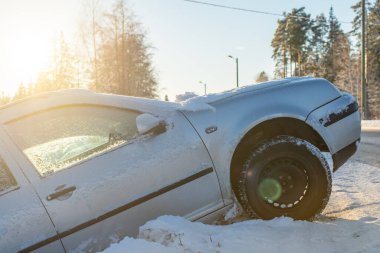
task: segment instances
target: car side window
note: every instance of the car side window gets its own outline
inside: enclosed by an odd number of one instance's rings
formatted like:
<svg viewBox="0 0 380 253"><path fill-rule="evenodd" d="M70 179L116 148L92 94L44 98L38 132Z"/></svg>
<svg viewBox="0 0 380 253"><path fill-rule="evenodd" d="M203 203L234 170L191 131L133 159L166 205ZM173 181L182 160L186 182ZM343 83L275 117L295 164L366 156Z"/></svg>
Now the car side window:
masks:
<svg viewBox="0 0 380 253"><path fill-rule="evenodd" d="M44 176L72 166L85 160L124 144L137 136L138 132L136 125L136 117L141 113L137 112L113 107L94 106L85 105L81 106L69 106L56 108L36 113L7 123L6 127L11 137L35 167L41 176Z"/></svg>
<svg viewBox="0 0 380 253"><path fill-rule="evenodd" d="M17 183L15 179L11 173L8 167L2 158L0 156L0 194L9 189L17 185Z"/></svg>

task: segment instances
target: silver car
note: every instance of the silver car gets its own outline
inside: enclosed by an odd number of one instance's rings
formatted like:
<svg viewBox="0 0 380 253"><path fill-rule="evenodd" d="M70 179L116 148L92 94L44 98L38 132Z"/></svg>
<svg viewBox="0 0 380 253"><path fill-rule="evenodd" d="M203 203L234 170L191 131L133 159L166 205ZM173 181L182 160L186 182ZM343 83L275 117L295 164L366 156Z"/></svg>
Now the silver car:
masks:
<svg viewBox="0 0 380 253"><path fill-rule="evenodd" d="M331 172L337 170L356 150L360 135L360 120L357 103L352 96L340 91L325 79L305 78L287 78L202 97L193 98L180 104L123 96L100 94L84 90L66 90L42 94L1 107L0 114L0 252L96 252L128 235L135 236L139 226L158 216L166 214L183 216L191 220L212 221L236 202L251 216L266 219L286 215L297 219L311 219L323 209L328 201L331 189ZM321 152L331 152L334 166L330 168Z"/></svg>

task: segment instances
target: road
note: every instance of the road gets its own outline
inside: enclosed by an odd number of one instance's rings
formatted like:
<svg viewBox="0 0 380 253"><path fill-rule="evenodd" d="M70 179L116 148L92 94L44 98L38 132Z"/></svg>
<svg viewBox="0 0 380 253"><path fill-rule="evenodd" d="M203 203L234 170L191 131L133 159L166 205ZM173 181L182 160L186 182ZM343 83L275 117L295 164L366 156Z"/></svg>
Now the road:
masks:
<svg viewBox="0 0 380 253"><path fill-rule="evenodd" d="M369 165L380 167L380 129L378 130L364 130L362 133L361 138L361 142L358 150L354 157L351 159L359 161L366 164L371 164Z"/></svg>
<svg viewBox="0 0 380 253"><path fill-rule="evenodd" d="M352 220L376 221L380 223L380 129L378 130L366 130L362 132L360 145L356 154L333 175L333 188L330 200L323 214L325 217Z"/></svg>

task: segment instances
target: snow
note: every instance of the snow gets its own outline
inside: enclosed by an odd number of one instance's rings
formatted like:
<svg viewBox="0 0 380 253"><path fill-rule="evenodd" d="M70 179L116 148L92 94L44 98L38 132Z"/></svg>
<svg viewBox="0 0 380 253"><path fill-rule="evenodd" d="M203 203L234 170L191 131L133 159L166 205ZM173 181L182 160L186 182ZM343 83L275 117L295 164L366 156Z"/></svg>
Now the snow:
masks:
<svg viewBox="0 0 380 253"><path fill-rule="evenodd" d="M159 243L153 242L147 242L146 240L129 238L127 237L121 242L117 244L112 245L107 249L103 252L114 253L127 253L131 252L148 253L177 253L179 252L175 249L174 249L164 246Z"/></svg>
<svg viewBox="0 0 380 253"><path fill-rule="evenodd" d="M140 114L140 115L136 117L136 123L138 131L141 134L143 134L147 132L155 127L160 123L160 119L150 114L146 113L142 114Z"/></svg>
<svg viewBox="0 0 380 253"><path fill-rule="evenodd" d="M361 124L363 129L367 129L369 130L374 129L372 130L379 129L380 129L380 120L362 120Z"/></svg>
<svg viewBox="0 0 380 253"><path fill-rule="evenodd" d="M283 252L364 252L378 252L380 245L379 236L380 231L379 227L370 220L360 221L349 221L345 220L309 222L303 221L294 221L288 218L278 218L270 221L256 220L251 220L224 226L213 226L195 222L190 222L182 218L170 216L163 216L153 221L149 222L140 229L140 237L144 238L148 241L154 241L181 252L253 252L274 252L278 252L279 248Z"/></svg>
<svg viewBox="0 0 380 253"><path fill-rule="evenodd" d="M237 88L219 93L213 93L202 96L184 96L177 99L180 101L178 109L185 111L201 111L208 110L215 111L215 108L212 106L210 104L233 96L248 92L261 90L273 87L282 84L291 83L295 83L303 81L313 77L292 77L283 79L279 80L276 80L258 84L249 85Z"/></svg>
<svg viewBox="0 0 380 253"><path fill-rule="evenodd" d="M139 239L127 238L105 250L104 253L145 252L212 253L221 252L225 253L246 252L279 252L305 252L312 253L322 252L327 253L331 252L344 253L359 252L376 253L380 252L380 170L376 156L369 160L364 149L360 152L333 175L333 188L330 200L325 210L314 222L300 221L294 221L289 218L278 218L270 221L258 220L248 220L242 221L241 217L236 218L236 223L228 225L207 225L197 222L191 222L181 217L163 216L149 222L140 228ZM238 212L238 208L235 206L227 212L225 218L232 219ZM326 156L327 161L331 164L331 156Z"/></svg>
<svg viewBox="0 0 380 253"><path fill-rule="evenodd" d="M190 99L190 98L198 96L196 93L192 92L186 92L183 94L176 95L175 103L176 102L180 102Z"/></svg>
<svg viewBox="0 0 380 253"><path fill-rule="evenodd" d="M224 217L224 220L227 221L231 220L235 218L239 215L240 211L237 204L235 202L232 207L227 211Z"/></svg>
<svg viewBox="0 0 380 253"><path fill-rule="evenodd" d="M179 109L183 111L189 111L193 112L200 111L205 111L210 110L215 112L216 109L210 105L205 101L201 100L203 99L197 99L193 98L180 103L181 107Z"/></svg>

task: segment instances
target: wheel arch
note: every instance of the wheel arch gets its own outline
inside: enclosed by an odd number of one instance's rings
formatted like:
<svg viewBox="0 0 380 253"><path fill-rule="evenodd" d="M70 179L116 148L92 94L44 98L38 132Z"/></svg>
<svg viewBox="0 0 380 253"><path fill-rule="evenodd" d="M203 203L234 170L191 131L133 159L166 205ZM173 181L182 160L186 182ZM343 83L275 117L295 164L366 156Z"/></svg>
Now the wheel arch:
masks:
<svg viewBox="0 0 380 253"><path fill-rule="evenodd" d="M236 193L240 169L248 155L250 150L255 146L267 140L280 135L288 135L300 138L309 142L323 151L329 152L329 148L328 145L320 134L311 126L301 119L290 117L277 117L275 118L267 119L251 127L239 141L233 153L230 165L230 179L233 192Z"/></svg>

